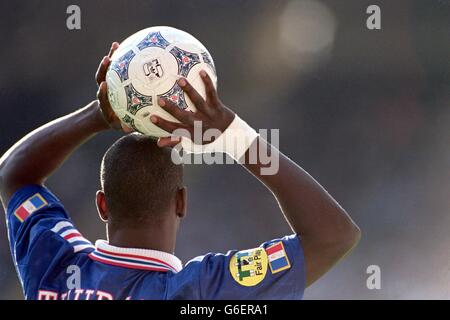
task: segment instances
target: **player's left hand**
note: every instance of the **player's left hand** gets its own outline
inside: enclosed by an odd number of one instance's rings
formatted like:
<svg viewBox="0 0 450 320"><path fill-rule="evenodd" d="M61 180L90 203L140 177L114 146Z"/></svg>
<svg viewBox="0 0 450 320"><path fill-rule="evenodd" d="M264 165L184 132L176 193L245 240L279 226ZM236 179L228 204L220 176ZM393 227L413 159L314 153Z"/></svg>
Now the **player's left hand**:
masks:
<svg viewBox="0 0 450 320"><path fill-rule="evenodd" d="M116 115L113 110L109 102L107 91L106 74L109 66L111 62L111 57L116 50L119 46L119 42L113 42L107 56L104 56L100 63L95 76L96 80L98 86L97 97L103 116L110 126L111 127L118 130L122 130L126 133L132 132L132 129L124 125Z"/></svg>
<svg viewBox="0 0 450 320"><path fill-rule="evenodd" d="M199 94L185 78L178 79L178 84L189 97L196 107L196 112L187 111L180 108L173 102L167 99L158 98L158 105L181 122L179 123L169 121L155 115L150 116L150 120L156 125L167 132L172 133L177 129L186 129L191 134L191 140L194 135L194 121L201 121L203 132L208 129L217 129L223 133L233 120L236 114L225 106L219 99L217 92L209 75L202 69L200 76L204 83L206 90L206 100ZM163 147L169 146L173 147L180 142L181 137L164 137L158 139L158 146ZM203 141L202 144L206 144L212 141Z"/></svg>

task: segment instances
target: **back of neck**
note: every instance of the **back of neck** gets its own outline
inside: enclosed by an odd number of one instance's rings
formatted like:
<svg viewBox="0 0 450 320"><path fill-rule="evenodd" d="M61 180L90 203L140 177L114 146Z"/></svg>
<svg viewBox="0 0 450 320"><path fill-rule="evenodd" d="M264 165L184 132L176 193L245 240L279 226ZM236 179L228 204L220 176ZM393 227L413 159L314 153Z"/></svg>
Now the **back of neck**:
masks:
<svg viewBox="0 0 450 320"><path fill-rule="evenodd" d="M169 253L174 253L176 240L176 231L163 226L148 226L136 228L137 227L129 228L116 228L108 225L108 241L110 245L119 247L148 249L161 251Z"/></svg>

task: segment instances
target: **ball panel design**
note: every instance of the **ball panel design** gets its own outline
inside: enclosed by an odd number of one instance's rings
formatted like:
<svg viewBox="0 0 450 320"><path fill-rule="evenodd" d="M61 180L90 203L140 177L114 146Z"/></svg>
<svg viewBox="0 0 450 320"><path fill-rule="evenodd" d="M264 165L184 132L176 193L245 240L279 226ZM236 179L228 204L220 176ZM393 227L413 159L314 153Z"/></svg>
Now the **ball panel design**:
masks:
<svg viewBox="0 0 450 320"><path fill-rule="evenodd" d="M152 106L153 104L153 100L152 96L147 96L140 93L134 88L133 84L128 84L130 85L125 86L125 90L127 99L127 111L134 115L141 109L148 106Z"/></svg>
<svg viewBox="0 0 450 320"><path fill-rule="evenodd" d="M150 32L142 41L137 44L137 49L142 50L148 47L159 47L163 49L165 49L170 43L163 37L159 31L155 31L157 32Z"/></svg>
<svg viewBox="0 0 450 320"><path fill-rule="evenodd" d="M137 127L135 126L135 122L133 118L132 118L127 114L126 114L120 119L129 127L130 127L135 130L138 131Z"/></svg>
<svg viewBox="0 0 450 320"><path fill-rule="evenodd" d="M185 77L187 77L188 74L192 67L197 64L200 63L200 56L197 54L190 52L184 50L176 46L170 50L170 53L174 56L177 61L178 65L178 75Z"/></svg>
<svg viewBox="0 0 450 320"><path fill-rule="evenodd" d="M128 70L130 62L136 54L131 50L127 52L117 60L113 60L110 67L113 70L118 74L122 82L128 79L129 75L128 74Z"/></svg>
<svg viewBox="0 0 450 320"><path fill-rule="evenodd" d="M214 74L214 77L216 77L216 69L213 61L211 56L210 55L207 51L205 51L201 53L202 58L203 62L207 64L210 67Z"/></svg>
<svg viewBox="0 0 450 320"><path fill-rule="evenodd" d="M164 92L170 90L174 82L174 75L177 75L178 71L178 66L177 61L174 56L167 51L157 47L149 47L142 50L135 58L131 60L129 68L129 73L133 75L132 81L136 90L143 94L148 95L154 94L154 92Z"/></svg>
<svg viewBox="0 0 450 320"><path fill-rule="evenodd" d="M175 83L172 88L168 91L162 94L156 95L159 97L157 98L162 98L167 99L175 103L179 106L179 108L184 110L188 107L186 103L185 97L185 93L177 83Z"/></svg>
<svg viewBox="0 0 450 320"><path fill-rule="evenodd" d="M175 102L182 110L196 111L195 107L189 98L179 86L176 81L181 77L185 77L201 95L205 98L205 88L202 80L199 75L199 71L203 69L208 73L216 86L217 80L216 71L213 60L207 49L193 36L183 31L169 27L152 27L140 31L124 40L111 58L112 62L107 73L108 95L112 107L118 116L125 124L146 135L158 137L169 136L168 133L151 123L150 116L154 114L170 121L178 122L175 118L158 106L156 102L160 96Z"/></svg>

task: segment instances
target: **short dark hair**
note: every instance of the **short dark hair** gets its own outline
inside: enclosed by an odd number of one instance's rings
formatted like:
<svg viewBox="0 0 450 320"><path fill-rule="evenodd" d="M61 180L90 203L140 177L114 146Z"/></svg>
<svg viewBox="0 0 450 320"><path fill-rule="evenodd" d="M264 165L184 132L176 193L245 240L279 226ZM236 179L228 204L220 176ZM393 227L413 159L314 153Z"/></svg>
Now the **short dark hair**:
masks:
<svg viewBox="0 0 450 320"><path fill-rule="evenodd" d="M101 185L111 217L111 222L118 225L131 227L141 225L150 221L160 221L164 212L166 212L170 203L174 198L177 191L182 185L183 167L174 163L171 158L171 148L162 148L158 147L155 139L134 132L119 139L106 151L102 160L100 173Z"/></svg>

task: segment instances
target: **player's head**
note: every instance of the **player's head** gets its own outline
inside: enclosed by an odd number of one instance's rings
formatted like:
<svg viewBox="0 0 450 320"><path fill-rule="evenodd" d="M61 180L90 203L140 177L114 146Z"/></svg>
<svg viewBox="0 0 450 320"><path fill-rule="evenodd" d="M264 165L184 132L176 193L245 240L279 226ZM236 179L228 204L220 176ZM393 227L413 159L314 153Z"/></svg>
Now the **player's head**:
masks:
<svg viewBox="0 0 450 320"><path fill-rule="evenodd" d="M116 227L143 227L150 224L158 225L170 218L175 220L184 216L186 209L186 192L182 184L183 169L182 165L176 165L171 159L171 149L157 147L156 140L137 133L133 133L125 136L116 141L106 152L102 160L100 176L102 190L97 192L97 206L101 218Z"/></svg>

